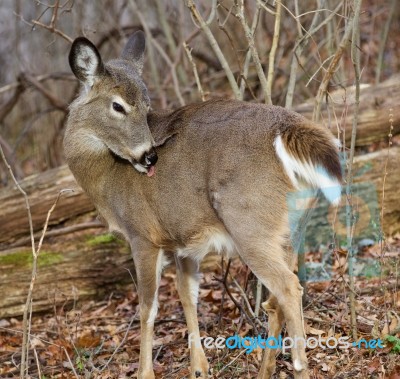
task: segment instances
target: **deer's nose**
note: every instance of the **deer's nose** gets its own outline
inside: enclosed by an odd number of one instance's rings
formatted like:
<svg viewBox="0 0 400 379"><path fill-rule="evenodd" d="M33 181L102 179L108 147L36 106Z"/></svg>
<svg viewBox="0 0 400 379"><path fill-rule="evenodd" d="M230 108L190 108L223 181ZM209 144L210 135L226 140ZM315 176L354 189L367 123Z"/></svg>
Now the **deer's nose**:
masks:
<svg viewBox="0 0 400 379"><path fill-rule="evenodd" d="M154 166L156 163L158 159L158 156L154 148L153 147L150 151L145 153L143 158L145 167L146 166Z"/></svg>

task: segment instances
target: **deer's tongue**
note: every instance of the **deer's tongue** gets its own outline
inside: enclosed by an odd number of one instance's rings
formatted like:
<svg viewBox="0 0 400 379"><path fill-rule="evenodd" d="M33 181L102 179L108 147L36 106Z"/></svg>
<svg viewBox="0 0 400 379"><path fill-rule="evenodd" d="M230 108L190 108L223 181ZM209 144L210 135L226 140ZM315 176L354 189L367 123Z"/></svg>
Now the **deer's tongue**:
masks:
<svg viewBox="0 0 400 379"><path fill-rule="evenodd" d="M152 177L155 173L155 168L154 166L150 166L148 169L147 175L148 177Z"/></svg>

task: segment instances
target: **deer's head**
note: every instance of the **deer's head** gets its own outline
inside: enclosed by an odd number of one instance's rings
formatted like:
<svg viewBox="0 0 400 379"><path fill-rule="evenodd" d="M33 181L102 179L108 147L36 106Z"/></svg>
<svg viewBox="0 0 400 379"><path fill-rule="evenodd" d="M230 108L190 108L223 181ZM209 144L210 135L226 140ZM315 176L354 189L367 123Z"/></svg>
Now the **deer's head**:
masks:
<svg viewBox="0 0 400 379"><path fill-rule="evenodd" d="M130 37L122 53L120 58L104 63L96 47L87 38L79 37L73 42L69 56L69 62L74 75L83 83L84 88L78 100L80 111L79 117L86 122L82 122L80 127L90 124L94 144L98 143L99 147L107 147L113 154L132 163L139 172L147 173L150 177L154 172L154 166L157 160L157 155L153 147L154 141L147 123L147 115L150 105L150 100L145 86L142 79L142 75L145 41L143 32L138 31Z"/></svg>

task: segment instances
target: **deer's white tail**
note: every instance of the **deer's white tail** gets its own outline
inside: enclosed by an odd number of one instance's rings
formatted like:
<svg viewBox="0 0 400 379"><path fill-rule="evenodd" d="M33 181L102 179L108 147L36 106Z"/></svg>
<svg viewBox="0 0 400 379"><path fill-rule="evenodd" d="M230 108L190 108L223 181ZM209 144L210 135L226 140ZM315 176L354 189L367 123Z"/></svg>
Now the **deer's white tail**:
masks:
<svg viewBox="0 0 400 379"><path fill-rule="evenodd" d="M309 134L310 128L307 124L299 127L288 130L277 136L274 143L276 152L282 163L286 172L296 189L304 189L304 182L313 188L320 189L329 202L336 205L339 203L341 192L341 182L342 176L339 158L337 153L338 145L336 141L328 132L318 135ZM307 133L303 132L307 129Z"/></svg>

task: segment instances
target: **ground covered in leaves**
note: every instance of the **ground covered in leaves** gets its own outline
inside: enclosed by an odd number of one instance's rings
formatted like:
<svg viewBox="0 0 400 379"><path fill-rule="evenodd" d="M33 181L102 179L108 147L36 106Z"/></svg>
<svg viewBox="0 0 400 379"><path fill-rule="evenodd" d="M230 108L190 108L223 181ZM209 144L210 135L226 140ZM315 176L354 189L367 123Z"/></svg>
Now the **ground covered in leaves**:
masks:
<svg viewBox="0 0 400 379"><path fill-rule="evenodd" d="M133 377L138 367L140 333L137 295L132 284L131 288L112 293L104 301L79 303L55 309L52 313L33 316L31 326L32 339L29 361L29 372L32 378L120 378ZM376 245L359 252L360 258L380 263L379 275L368 273L356 278L356 302L358 338L367 341L380 339L384 347L367 348L363 341L360 348L352 346L345 349L319 347L307 350L311 378L380 378L395 379L400 378L400 296L399 267L400 239L393 238L388 248ZM266 335L260 324L267 326L267 316L262 314L256 323L247 305L254 306L251 273L238 261L233 261L224 281L226 266L206 267L202 280L198 313L201 331L204 336L218 337ZM333 254L331 280L311 282L307 286L308 299L304 310L307 335L323 341L333 337L352 336L349 312L349 293L345 252L335 250ZM189 356L187 329L174 283L175 276L174 268L166 269L161 283L159 297L160 305L153 350L156 378L188 378ZM245 349L226 349L206 349L214 378L256 378L262 355L262 349L257 349L248 355ZM22 324L21 319L0 319L0 378L19 378L19 363L21 358ZM291 378L293 370L289 352L278 354L276 378ZM307 260L310 268L322 260L322 253L308 253Z"/></svg>

